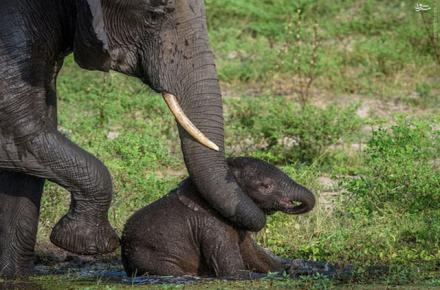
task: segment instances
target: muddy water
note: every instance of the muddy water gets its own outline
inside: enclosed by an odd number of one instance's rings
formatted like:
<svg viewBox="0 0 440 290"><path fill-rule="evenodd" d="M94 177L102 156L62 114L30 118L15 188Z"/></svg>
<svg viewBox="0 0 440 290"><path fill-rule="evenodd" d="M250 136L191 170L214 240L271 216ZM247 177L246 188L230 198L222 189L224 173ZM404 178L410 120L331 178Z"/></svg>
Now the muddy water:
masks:
<svg viewBox="0 0 440 290"><path fill-rule="evenodd" d="M85 281L95 281L98 279L116 284L139 285L172 284L189 284L202 281L202 278L188 276L182 277L158 277L154 276L144 277L135 277L137 278L128 277L123 269L120 259L114 256L91 257L83 256L76 256L68 255L64 257L52 256L39 257L34 269L34 276L51 276L56 275L67 276L71 279Z"/></svg>
<svg viewBox="0 0 440 290"><path fill-rule="evenodd" d="M154 285L167 284L184 285L205 282L214 281L214 278L205 278L190 276L177 277L165 276L132 277L128 277L122 267L119 259L115 258L94 258L75 256L68 256L65 261L50 264L44 263L37 263L34 271L34 275L44 277L56 275L68 276L68 278L79 281L95 281L99 279L108 283L126 285ZM247 273L222 280L253 280L263 278L267 276L263 274Z"/></svg>
<svg viewBox="0 0 440 290"><path fill-rule="evenodd" d="M208 282L216 279L210 278L205 278L189 276L177 277L152 276L144 277L128 277L123 269L119 256L112 255L93 257L72 255L57 249L51 248L49 251L37 252L37 260L34 269L33 277L38 280L38 277L45 278L49 280L57 280L55 276L59 276L61 280L71 280L81 282L87 282L93 285L98 280L115 285L156 285L165 284L184 285L202 282ZM238 278L244 280L253 279L259 279L265 277L265 275L254 273L243 275ZM236 280L237 278L232 278L229 280Z"/></svg>
<svg viewBox="0 0 440 290"><path fill-rule="evenodd" d="M161 287L183 287L187 285L199 289L200 286L207 285L218 285L215 283L226 283L223 285L228 285L235 282L239 283L247 281L251 283L263 284L268 283L267 275L247 272L239 273L234 277L227 279L202 278L189 276L179 277L163 277L153 276L132 278L127 276L124 271L119 256L115 254L94 257L73 255L50 245L37 248L36 255L36 261L33 276L27 281L18 281L7 283L0 281L0 289L61 289L65 290L70 289L126 289L136 286L149 285ZM298 260L293 260L291 264L291 271L290 275L293 279L303 275L309 275L318 273L325 276L333 277L339 270L329 264ZM270 274L270 279L287 279L281 274Z"/></svg>

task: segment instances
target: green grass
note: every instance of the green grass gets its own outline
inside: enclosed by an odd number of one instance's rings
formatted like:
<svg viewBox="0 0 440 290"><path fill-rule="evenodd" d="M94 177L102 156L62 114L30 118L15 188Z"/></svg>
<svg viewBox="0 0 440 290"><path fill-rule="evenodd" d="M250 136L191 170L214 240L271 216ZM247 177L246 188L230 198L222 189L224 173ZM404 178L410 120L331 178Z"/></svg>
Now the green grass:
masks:
<svg viewBox="0 0 440 290"><path fill-rule="evenodd" d="M16 289L39 289L36 287L41 287L46 290L56 290L60 289L59 279L63 278L63 289L100 290L133 289L164 289L193 289L197 290L208 289L224 290L235 289L322 289L390 289L383 285L378 284L370 285L351 285L346 287L342 285L336 285L327 279L317 278L313 278L303 279L296 281L289 279L284 279L278 280L270 279L255 281L214 281L202 282L186 285L175 285L171 284L163 285L133 285L127 284L123 285L101 280L77 280L67 277L57 277L57 280L52 277L41 277L38 279L31 279L31 281L12 283L8 285L15 285ZM420 284L412 287L392 288L395 289L421 289L419 287L426 289L434 289L427 285Z"/></svg>
<svg viewBox="0 0 440 290"><path fill-rule="evenodd" d="M275 81L283 83L283 91L294 95L299 85L298 76L310 70L311 52L313 48L313 25L318 25L318 43L316 67L314 74L315 82L314 89L318 91L329 91L336 93L369 95L384 99L409 99L418 86L425 84L435 90L439 94L439 66L435 52L440 50L440 43L439 39L434 48L423 25L421 14L416 12L412 1L380 1L376 0L362 1L337 1L305 0L301 1L281 0L276 1L244 0L210 0L207 4L210 33L220 69L219 74L223 81L237 85L252 83L262 90L273 87ZM436 22L431 19L433 29L440 30L438 15ZM440 2L432 0L423 3L438 7ZM433 10L425 13L434 14Z"/></svg>
<svg viewBox="0 0 440 290"><path fill-rule="evenodd" d="M436 48L423 28L422 15L416 13L412 1L317 1L206 0L211 41L217 58L219 73L225 93L227 154L235 156L246 155L262 158L279 166L297 181L313 189L320 201L312 213L295 217L277 214L270 217L266 228L256 236L257 240L280 255L341 263L352 263L356 270L350 286L366 283L378 283L382 285L418 285L439 286L440 268L440 203L439 182L440 67L435 56ZM69 57L58 82L59 98L59 127L61 132L105 162L113 176L115 192L109 218L120 233L127 218L135 211L165 194L186 176L174 121L162 99L138 81L115 73L105 74L80 70ZM56 185L47 183L43 199L40 223L39 242L47 242L52 226L68 210L69 194ZM225 289L246 288L265 289L298 287L304 289L322 289L342 286L336 281L310 278L303 281L213 282L199 287ZM302 92L301 82L313 78L309 94L304 103L298 101ZM379 265L390 267L388 273L380 276L371 273L371 269ZM90 282L84 282L92 289L103 289ZM330 186L321 181L323 177L334 181ZM313 36L313 25L317 25L317 40ZM338 197L330 198L329 192L335 192ZM111 284L109 289L124 289ZM368 114L360 113L366 106Z"/></svg>
<svg viewBox="0 0 440 290"><path fill-rule="evenodd" d="M122 284L114 282L98 277L95 279L76 278L71 275L65 275L61 276L50 276L32 277L30 280L24 281L11 282L8 289L36 289L55 290L61 289L59 280L63 280L62 289L76 289L87 290L102 289L106 290L127 289L195 289L193 290L212 289L224 290L231 289L307 289L313 290L334 289L415 289L438 289L438 284L432 283L420 283L402 286L396 285L391 287L385 283L345 283L345 284L322 277L303 277L295 280L284 277L270 277L259 280L237 281L223 280L201 281L194 283L185 285L173 284L151 285ZM13 284L16 288L11 287Z"/></svg>

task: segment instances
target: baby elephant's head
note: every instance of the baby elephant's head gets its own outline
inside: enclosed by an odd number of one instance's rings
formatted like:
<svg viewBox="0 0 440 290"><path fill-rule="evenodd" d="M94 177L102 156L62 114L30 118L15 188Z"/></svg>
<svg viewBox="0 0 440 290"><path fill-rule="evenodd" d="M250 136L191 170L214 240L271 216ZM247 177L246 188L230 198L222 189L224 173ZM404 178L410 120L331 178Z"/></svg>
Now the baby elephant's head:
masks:
<svg viewBox="0 0 440 290"><path fill-rule="evenodd" d="M258 159L247 157L238 157L236 158L228 158L228 164L242 190L263 210L269 214L275 211L281 211L290 214L301 214L312 210L315 204L315 197L310 191L293 180L278 168L264 161Z"/></svg>

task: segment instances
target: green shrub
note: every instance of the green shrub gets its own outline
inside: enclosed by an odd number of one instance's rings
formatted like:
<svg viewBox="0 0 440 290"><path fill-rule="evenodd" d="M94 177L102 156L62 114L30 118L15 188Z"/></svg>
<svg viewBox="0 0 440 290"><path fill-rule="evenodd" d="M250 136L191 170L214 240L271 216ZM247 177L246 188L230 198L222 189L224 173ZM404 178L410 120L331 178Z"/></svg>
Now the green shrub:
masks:
<svg viewBox="0 0 440 290"><path fill-rule="evenodd" d="M379 37L371 37L363 42L359 42L356 46L351 61L355 63L362 64L363 68L363 74L373 77L386 76L396 73L402 69L405 64L405 60L411 57L407 45L399 40L390 39L389 35L384 34Z"/></svg>
<svg viewBox="0 0 440 290"><path fill-rule="evenodd" d="M311 163L323 158L331 146L339 144L344 139L353 135L360 128L360 120L356 114L356 105L343 108L333 105L322 108L312 105L307 105L302 108L290 100L280 97L276 98L243 98L239 101L231 102L231 110L232 126L236 135L251 138L255 146L250 148L253 153L275 162L296 162Z"/></svg>
<svg viewBox="0 0 440 290"><path fill-rule="evenodd" d="M349 245L349 241L355 239L358 251L348 250L346 255L355 260L362 260L368 263L383 263L425 268L432 270L436 267L436 263L440 258L440 172L436 164L440 150L440 131L432 127L427 120L413 120L398 116L396 124L388 128L380 128L374 131L363 157L363 166L358 178L351 179L344 184L347 193L343 196L340 213L343 217L341 226L349 233L351 237L343 238L345 246Z"/></svg>
<svg viewBox="0 0 440 290"><path fill-rule="evenodd" d="M440 152L440 131L436 130L426 121L398 118L397 124L388 129L379 129L374 131L365 153L365 165L360 177L349 182L347 189L357 198L362 201L363 205L371 212L382 208L388 203L397 204L401 211L420 212L432 209L440 209L440 173L433 167Z"/></svg>
<svg viewBox="0 0 440 290"><path fill-rule="evenodd" d="M439 90L439 85L432 85L426 82L421 82L416 85L415 89L416 95L414 95L410 98L408 99L408 103L413 104L420 106L424 108L433 108L437 107L440 102L440 96L438 92Z"/></svg>

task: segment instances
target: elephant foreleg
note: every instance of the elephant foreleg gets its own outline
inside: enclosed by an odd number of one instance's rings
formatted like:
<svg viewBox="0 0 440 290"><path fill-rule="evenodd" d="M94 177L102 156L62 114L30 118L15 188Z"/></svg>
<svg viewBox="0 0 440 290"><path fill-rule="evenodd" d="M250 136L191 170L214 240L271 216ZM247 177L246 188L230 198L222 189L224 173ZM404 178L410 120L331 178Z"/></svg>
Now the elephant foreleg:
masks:
<svg viewBox="0 0 440 290"><path fill-rule="evenodd" d="M241 232L242 240L240 244L240 251L247 269L251 271L261 272L259 273L276 272L285 270L290 266L290 261L277 256L268 250L265 249L258 245L252 238L250 232Z"/></svg>
<svg viewBox="0 0 440 290"><path fill-rule="evenodd" d="M204 230L201 247L203 256L206 260L205 262L209 269L200 269L202 273L213 272L218 277L228 277L246 275L245 268L238 244L238 235L236 231L230 227L217 224L212 221L208 221Z"/></svg>
<svg viewBox="0 0 440 290"><path fill-rule="evenodd" d="M6 146L0 147L0 168L7 168L40 177L46 178L62 186L71 192L71 203L69 211L55 226L51 235L51 241L58 246L75 253L82 254L92 254L113 252L119 243L119 239L109 223L107 217L107 213L110 206L112 195L112 182L110 174L105 166L96 158L73 143L55 129L46 129L19 146L10 143Z"/></svg>
<svg viewBox="0 0 440 290"><path fill-rule="evenodd" d="M44 183L44 179L19 173L5 172L0 171L0 276L12 277L25 275L32 269L38 222L40 206L40 201Z"/></svg>

